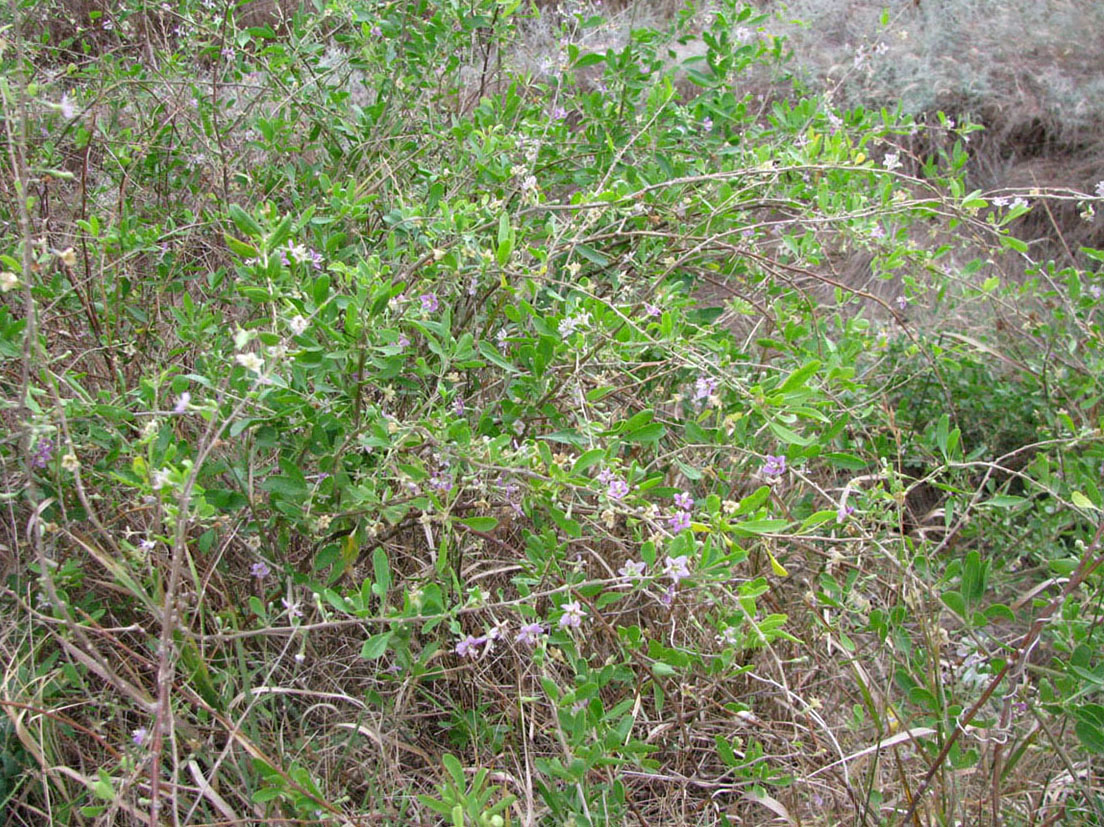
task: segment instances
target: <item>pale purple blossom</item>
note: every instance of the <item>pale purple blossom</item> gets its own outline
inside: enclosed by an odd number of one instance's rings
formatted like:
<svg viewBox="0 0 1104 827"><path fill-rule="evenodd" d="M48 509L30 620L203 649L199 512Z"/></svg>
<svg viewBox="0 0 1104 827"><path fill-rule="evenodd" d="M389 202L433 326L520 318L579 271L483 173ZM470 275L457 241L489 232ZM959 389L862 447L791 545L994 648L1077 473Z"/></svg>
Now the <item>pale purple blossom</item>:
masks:
<svg viewBox="0 0 1104 827"><path fill-rule="evenodd" d="M647 564L643 561L637 561L627 560L617 572L621 577L628 579L638 579L644 576Z"/></svg>
<svg viewBox="0 0 1104 827"><path fill-rule="evenodd" d="M870 234L872 238L880 239L885 237L886 233L882 226L876 223L870 230Z"/></svg>
<svg viewBox="0 0 1104 827"><path fill-rule="evenodd" d="M41 438L36 445L36 452L31 462L32 466L38 468L45 468L52 457L54 448L54 441L48 438Z"/></svg>
<svg viewBox="0 0 1104 827"><path fill-rule="evenodd" d="M493 652L495 644L501 637L501 628L499 625L495 625L488 630L485 636L483 636L484 646L484 653L487 654Z"/></svg>
<svg viewBox="0 0 1104 827"><path fill-rule="evenodd" d="M401 351L410 345L410 339L404 334L400 334L396 344Z"/></svg>
<svg viewBox="0 0 1104 827"><path fill-rule="evenodd" d="M776 456L768 454L765 462L761 469L761 475L768 477L779 477L785 473L786 469L786 461L785 456L781 455Z"/></svg>
<svg viewBox="0 0 1104 827"><path fill-rule="evenodd" d="M695 390L693 399L696 401L706 400L716 392L718 382L715 378L703 375L698 377L695 383Z"/></svg>
<svg viewBox="0 0 1104 827"><path fill-rule="evenodd" d="M562 605L563 613L559 621L560 628L579 628L585 615L583 608L578 601L572 601Z"/></svg>
<svg viewBox="0 0 1104 827"><path fill-rule="evenodd" d="M59 106L62 116L67 120L72 120L76 114L76 110L71 99L66 92L62 97Z"/></svg>
<svg viewBox="0 0 1104 827"><path fill-rule="evenodd" d="M568 113L564 107L557 105L552 109L551 114L552 119L557 120L562 120L566 118Z"/></svg>
<svg viewBox="0 0 1104 827"><path fill-rule="evenodd" d="M614 473L608 468L602 468L598 473L596 478L600 484L608 484L614 480Z"/></svg>
<svg viewBox="0 0 1104 827"><path fill-rule="evenodd" d="M673 498L676 506L680 509L688 511L692 509L694 504L694 501L691 495L688 491L684 491L679 494L675 494Z"/></svg>
<svg viewBox="0 0 1104 827"><path fill-rule="evenodd" d="M173 411L174 414L183 414L187 412L191 399L191 394L187 391L183 391L178 397L174 406Z"/></svg>
<svg viewBox="0 0 1104 827"><path fill-rule="evenodd" d="M455 648L455 652L460 658L469 657L475 657L478 653L478 647L486 642L486 637L482 636L478 637L468 635L457 644Z"/></svg>
<svg viewBox="0 0 1104 827"><path fill-rule="evenodd" d="M1092 297L1099 301L1104 293L1100 285L1093 284L1089 288L1089 292Z"/></svg>
<svg viewBox="0 0 1104 827"><path fill-rule="evenodd" d="M664 574L672 579L673 582L676 586L681 580L691 576L688 564L688 556L681 555L673 558L669 557L665 560L664 567Z"/></svg>
<svg viewBox="0 0 1104 827"><path fill-rule="evenodd" d="M645 302L644 309L647 316L653 317L657 317L661 315L662 311L657 305Z"/></svg>
<svg viewBox="0 0 1104 827"><path fill-rule="evenodd" d="M904 311L908 305L908 301L907 297L903 295L899 295L895 300L895 302L899 310Z"/></svg>
<svg viewBox="0 0 1104 827"><path fill-rule="evenodd" d="M251 569L251 575L259 580L267 577L271 572L270 568L265 561L261 561L252 564Z"/></svg>
<svg viewBox="0 0 1104 827"><path fill-rule="evenodd" d="M434 293L426 293L419 296L419 298L423 312L430 313L436 312L439 307L439 301L437 295Z"/></svg>
<svg viewBox="0 0 1104 827"><path fill-rule="evenodd" d="M702 129L707 132L711 131L713 127L713 122L710 117L706 116L701 123Z"/></svg>
<svg viewBox="0 0 1104 827"><path fill-rule="evenodd" d="M289 618L295 619L297 618L301 618L303 614L299 601L292 601L285 598L281 598L281 602Z"/></svg>
<svg viewBox="0 0 1104 827"><path fill-rule="evenodd" d="M841 524L847 520L847 518L855 512L855 507L846 503L844 499L837 508L836 520L838 524Z"/></svg>
<svg viewBox="0 0 1104 827"><path fill-rule="evenodd" d="M691 515L688 511L678 510L668 518L668 523L671 530L675 533L681 532L683 530L691 527Z"/></svg>
<svg viewBox="0 0 1104 827"><path fill-rule="evenodd" d="M628 483L620 479L613 479L609 481L607 493L610 498L618 500L622 499L630 490Z"/></svg>
<svg viewBox="0 0 1104 827"><path fill-rule="evenodd" d="M134 744L139 747L143 746L149 735L149 731L147 727L141 726L132 731L131 735L131 739Z"/></svg>
<svg viewBox="0 0 1104 827"><path fill-rule="evenodd" d="M541 622L532 622L527 624L523 624L516 638L516 642L520 644L534 646L538 643L541 636L545 633Z"/></svg>
<svg viewBox="0 0 1104 827"><path fill-rule="evenodd" d="M665 607L669 608L672 606L676 591L676 587L675 584L671 584L666 591L660 598L660 603Z"/></svg>

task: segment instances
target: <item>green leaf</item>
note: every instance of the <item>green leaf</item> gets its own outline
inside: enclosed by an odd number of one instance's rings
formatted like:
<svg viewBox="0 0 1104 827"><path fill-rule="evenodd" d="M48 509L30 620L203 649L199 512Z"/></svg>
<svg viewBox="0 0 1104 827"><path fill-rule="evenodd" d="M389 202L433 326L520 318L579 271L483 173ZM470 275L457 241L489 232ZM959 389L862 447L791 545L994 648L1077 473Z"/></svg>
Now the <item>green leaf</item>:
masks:
<svg viewBox="0 0 1104 827"><path fill-rule="evenodd" d="M263 235L263 230L259 223L250 215L238 205L231 204L228 209L229 214L234 223L243 234L259 240Z"/></svg>
<svg viewBox="0 0 1104 827"><path fill-rule="evenodd" d="M584 244L577 244L574 249L577 253L600 268L604 268L608 266L609 260L606 256L589 246Z"/></svg>
<svg viewBox="0 0 1104 827"><path fill-rule="evenodd" d="M607 57L603 54L595 53L587 53L578 58L572 67L576 69L585 68L605 61Z"/></svg>
<svg viewBox="0 0 1104 827"><path fill-rule="evenodd" d="M224 239L228 247L232 252L241 257L247 259L257 258L258 252L255 247L224 232Z"/></svg>
<svg viewBox="0 0 1104 827"><path fill-rule="evenodd" d="M1099 754L1104 753L1104 730L1097 726L1085 720L1078 720L1075 726L1075 731L1078 738L1087 751Z"/></svg>
<svg viewBox="0 0 1104 827"><path fill-rule="evenodd" d="M494 530L497 526L499 521L495 517L478 516L467 518L457 519L454 521L474 530L486 533Z"/></svg>
<svg viewBox="0 0 1104 827"><path fill-rule="evenodd" d="M960 592L953 590L948 590L943 593L941 597L945 605L962 618L968 618L965 600Z"/></svg>
<svg viewBox="0 0 1104 827"><path fill-rule="evenodd" d="M1076 507L1089 510L1098 510L1098 508L1089 498L1079 491L1072 491L1071 498Z"/></svg>
<svg viewBox="0 0 1104 827"><path fill-rule="evenodd" d="M635 443L641 443L656 442L662 438L666 433L666 427L661 423L652 423L628 433L623 436L624 441Z"/></svg>
<svg viewBox="0 0 1104 827"><path fill-rule="evenodd" d="M384 633L378 634L371 637L364 643L361 652L361 657L370 660L377 660L386 652L393 633L389 631Z"/></svg>
<svg viewBox="0 0 1104 827"><path fill-rule="evenodd" d="M858 471L866 469L869 463L854 455L842 452L831 452L823 455L823 457L828 463L834 467L852 471Z"/></svg>
<svg viewBox="0 0 1104 827"><path fill-rule="evenodd" d="M821 365L820 361L814 359L792 372L784 381L778 390L782 393L786 393L797 390L805 385L806 381L818 371Z"/></svg>
<svg viewBox="0 0 1104 827"><path fill-rule="evenodd" d="M802 436L794 431L774 421L770 421L768 424L773 433L781 440L787 443L807 446L811 444L813 440Z"/></svg>
<svg viewBox="0 0 1104 827"><path fill-rule="evenodd" d="M790 525L789 521L777 519L756 519L735 524L732 528L736 531L756 535L776 533L784 529Z"/></svg>
<svg viewBox="0 0 1104 827"><path fill-rule="evenodd" d="M578 538L582 536L582 527L578 522L565 516L561 510L554 508L549 508L550 515L557 526L572 538Z"/></svg>
<svg viewBox="0 0 1104 827"><path fill-rule="evenodd" d="M295 501L300 501L305 499L308 493L306 485L301 481L285 476L272 476L263 481L260 487L264 490L283 498Z"/></svg>
<svg viewBox="0 0 1104 827"><path fill-rule="evenodd" d="M729 741L723 736L718 733L715 737L715 743L718 755L725 764L730 767L737 767L740 763Z"/></svg>
<svg viewBox="0 0 1104 827"><path fill-rule="evenodd" d="M605 458L606 452L604 449L592 449L582 454L576 461L573 466L572 472L576 474L581 474L594 465L599 463Z"/></svg>
<svg viewBox="0 0 1104 827"><path fill-rule="evenodd" d="M386 595L391 585L391 572L388 559L386 552L382 546L377 546L373 552L373 567L375 582L372 587L373 593L382 600Z"/></svg>

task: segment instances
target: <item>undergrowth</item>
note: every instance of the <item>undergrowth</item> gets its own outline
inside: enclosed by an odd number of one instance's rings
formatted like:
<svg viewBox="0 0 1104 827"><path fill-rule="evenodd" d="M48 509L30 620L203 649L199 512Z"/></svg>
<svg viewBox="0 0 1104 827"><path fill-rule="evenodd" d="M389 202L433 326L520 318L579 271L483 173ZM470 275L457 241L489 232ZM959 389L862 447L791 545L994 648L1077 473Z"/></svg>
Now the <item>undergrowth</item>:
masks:
<svg viewBox="0 0 1104 827"><path fill-rule="evenodd" d="M194 0L104 7L13 1L3 13L0 365L3 591L0 789L7 824L802 824L1101 823L1101 696L1101 331L1104 252L1085 246L1072 263L1040 260L1011 230L1022 216L1069 202L1091 220L1104 191L973 190L965 179L973 122L833 102L796 86L761 95L746 78L785 70L789 48L766 17L733 0L636 25L591 6L534 9L512 0L325 1L289 17ZM531 68L520 38L535 31L557 36L546 66ZM1011 256L1027 276L1001 270Z"/></svg>

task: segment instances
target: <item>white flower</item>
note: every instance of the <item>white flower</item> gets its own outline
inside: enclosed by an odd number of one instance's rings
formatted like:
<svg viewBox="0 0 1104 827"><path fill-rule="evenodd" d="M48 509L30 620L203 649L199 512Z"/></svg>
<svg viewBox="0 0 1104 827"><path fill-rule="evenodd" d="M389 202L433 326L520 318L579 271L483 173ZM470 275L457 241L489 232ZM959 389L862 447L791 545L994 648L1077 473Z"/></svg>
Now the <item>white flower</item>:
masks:
<svg viewBox="0 0 1104 827"><path fill-rule="evenodd" d="M307 328L309 324L308 320L301 315L297 315L289 320L289 327L293 335L301 335Z"/></svg>
<svg viewBox="0 0 1104 827"><path fill-rule="evenodd" d="M257 355L253 353L236 354L236 359L237 363L247 369L259 374L263 368L263 360Z"/></svg>
<svg viewBox="0 0 1104 827"><path fill-rule="evenodd" d="M5 271L0 274L0 293L5 293L15 288L19 285L19 279L12 271Z"/></svg>
<svg viewBox="0 0 1104 827"><path fill-rule="evenodd" d="M61 462L62 468L74 474L80 467L80 462L76 455L71 450L62 458Z"/></svg>
<svg viewBox="0 0 1104 827"><path fill-rule="evenodd" d="M887 153L884 157L884 166L887 171L892 171L902 166L901 165L898 153Z"/></svg>
<svg viewBox="0 0 1104 827"><path fill-rule="evenodd" d="M71 120L75 117L76 111L72 101L67 92L62 97L59 106L62 116L67 120Z"/></svg>
<svg viewBox="0 0 1104 827"><path fill-rule="evenodd" d="M157 469L152 472L151 477L151 487L155 492L170 484L170 475L168 471Z"/></svg>
<svg viewBox="0 0 1104 827"><path fill-rule="evenodd" d="M1095 193L1097 197L1104 198L1104 179L1096 185Z"/></svg>

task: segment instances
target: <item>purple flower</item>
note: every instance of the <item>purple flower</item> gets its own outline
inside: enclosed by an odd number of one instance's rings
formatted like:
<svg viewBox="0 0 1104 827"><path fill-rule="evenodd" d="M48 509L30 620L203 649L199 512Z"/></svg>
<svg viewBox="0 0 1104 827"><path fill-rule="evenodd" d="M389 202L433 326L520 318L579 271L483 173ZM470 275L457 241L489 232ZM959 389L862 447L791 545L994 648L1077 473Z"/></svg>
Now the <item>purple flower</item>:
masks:
<svg viewBox="0 0 1104 827"><path fill-rule="evenodd" d="M456 396L453 402L453 411L456 416L463 416L465 412L465 404L463 398L459 396Z"/></svg>
<svg viewBox="0 0 1104 827"><path fill-rule="evenodd" d="M786 457L781 455L777 456L767 454L765 463L761 469L761 475L768 477L779 477L785 473L786 469Z"/></svg>
<svg viewBox="0 0 1104 827"><path fill-rule="evenodd" d="M713 129L713 122L710 117L706 116L701 123L702 129L707 132Z"/></svg>
<svg viewBox="0 0 1104 827"><path fill-rule="evenodd" d="M688 491L684 491L680 494L677 494L673 497L675 505L680 509L687 511L691 510L693 508L694 502L692 497Z"/></svg>
<svg viewBox="0 0 1104 827"><path fill-rule="evenodd" d="M322 255L313 249L309 251L309 255L313 268L317 270L321 270L323 265L324 260Z"/></svg>
<svg viewBox="0 0 1104 827"><path fill-rule="evenodd" d="M674 583L668 587L664 595L660 597L661 604L665 607L670 608L673 602L676 591L676 587Z"/></svg>
<svg viewBox="0 0 1104 827"><path fill-rule="evenodd" d="M143 726L132 731L131 738L134 744L139 747L143 746L149 735L149 730Z"/></svg>
<svg viewBox="0 0 1104 827"><path fill-rule="evenodd" d="M629 560L618 570L618 574L622 577L628 579L638 579L643 577L647 564L643 561L635 561Z"/></svg>
<svg viewBox="0 0 1104 827"><path fill-rule="evenodd" d="M534 622L522 625L519 633L516 638L516 642L520 644L535 646L539 641L540 637L544 634L544 628L540 622Z"/></svg>
<svg viewBox="0 0 1104 827"><path fill-rule="evenodd" d="M563 613L559 621L560 628L579 628L584 617L585 613L578 601L572 601L562 605Z"/></svg>
<svg viewBox="0 0 1104 827"><path fill-rule="evenodd" d="M908 304L908 300L906 296L902 295L896 298L895 302L900 311L904 311Z"/></svg>
<svg viewBox="0 0 1104 827"><path fill-rule="evenodd" d="M173 414L183 414L187 412L191 397L190 392L184 390L177 399L173 409Z"/></svg>
<svg viewBox="0 0 1104 827"><path fill-rule="evenodd" d="M855 512L854 506L850 505L844 501L838 506L837 511L836 520L838 524L845 522L848 517Z"/></svg>
<svg viewBox="0 0 1104 827"><path fill-rule="evenodd" d="M251 565L251 572L252 576L260 580L265 578L272 572L266 562L260 561Z"/></svg>
<svg viewBox="0 0 1104 827"><path fill-rule="evenodd" d="M372 26L371 30L371 34L375 37L382 37L382 30L378 24Z"/></svg>
<svg viewBox="0 0 1104 827"><path fill-rule="evenodd" d="M619 500L623 498L630 490L628 483L623 480L617 479L613 479L609 481L607 494L610 498Z"/></svg>
<svg viewBox="0 0 1104 827"><path fill-rule="evenodd" d="M32 467L45 468L49 461L51 460L54 448L54 442L48 438L43 438L38 441L36 448L36 453L32 460Z"/></svg>
<svg viewBox="0 0 1104 827"><path fill-rule="evenodd" d="M596 478L600 484L608 484L612 482L614 478L613 472L609 468L604 468L599 471Z"/></svg>
<svg viewBox="0 0 1104 827"><path fill-rule="evenodd" d="M881 226L876 224L871 228L870 233L872 238L880 239L885 237L885 230Z"/></svg>
<svg viewBox="0 0 1104 827"><path fill-rule="evenodd" d="M672 531L676 533L691 527L691 515L686 511L678 510L668 518L668 523Z"/></svg>
<svg viewBox="0 0 1104 827"><path fill-rule="evenodd" d="M705 376L699 376L695 383L695 392L693 397L695 401L706 400L716 392L717 386L717 380L711 377Z"/></svg>
<svg viewBox="0 0 1104 827"><path fill-rule="evenodd" d="M435 293L426 293L419 296L422 310L427 313L432 313L437 311L439 307L439 300Z"/></svg>
<svg viewBox="0 0 1104 827"><path fill-rule="evenodd" d="M661 309L656 305L646 302L644 304L644 309L647 316L654 317L659 317L662 313Z"/></svg>
<svg viewBox="0 0 1104 827"><path fill-rule="evenodd" d="M557 106L552 109L551 116L554 120L564 120L567 116L567 110L561 106Z"/></svg>
<svg viewBox="0 0 1104 827"><path fill-rule="evenodd" d="M478 647L486 642L486 637L481 636L479 637L468 635L457 644L455 648L456 653L460 658L469 657L475 657L478 653Z"/></svg>
<svg viewBox="0 0 1104 827"><path fill-rule="evenodd" d="M400 350L404 349L410 345L410 339L404 334L400 334L400 335L397 341L397 345L400 349Z"/></svg>
<svg viewBox="0 0 1104 827"><path fill-rule="evenodd" d="M299 601L290 601L286 598L281 598L281 602L289 618L295 619L302 617L303 613L299 603Z"/></svg>
<svg viewBox="0 0 1104 827"><path fill-rule="evenodd" d="M690 577L691 573L688 566L688 557L683 555L673 558L667 557L664 566L664 574L670 577L676 586L683 579Z"/></svg>
<svg viewBox="0 0 1104 827"><path fill-rule="evenodd" d="M1101 299L1102 295L1104 295L1104 290L1102 290L1101 286L1093 284L1089 288L1089 292L1092 297L1097 300Z"/></svg>

